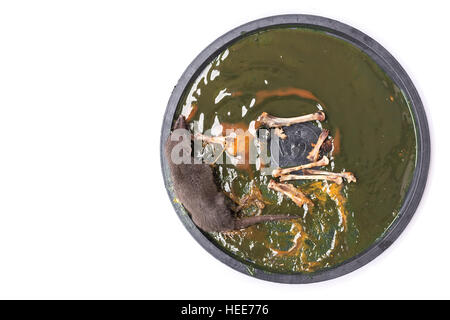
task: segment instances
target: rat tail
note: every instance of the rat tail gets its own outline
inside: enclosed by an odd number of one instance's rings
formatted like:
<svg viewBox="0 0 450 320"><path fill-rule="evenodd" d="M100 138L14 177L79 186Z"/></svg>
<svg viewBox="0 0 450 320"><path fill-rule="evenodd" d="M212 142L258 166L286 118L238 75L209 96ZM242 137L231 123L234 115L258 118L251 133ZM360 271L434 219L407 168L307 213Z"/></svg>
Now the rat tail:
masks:
<svg viewBox="0 0 450 320"><path fill-rule="evenodd" d="M236 230L246 228L255 224L256 224L269 221L276 221L292 219L301 218L296 216L280 215L262 215L260 216L255 216L247 217L235 220L235 228Z"/></svg>

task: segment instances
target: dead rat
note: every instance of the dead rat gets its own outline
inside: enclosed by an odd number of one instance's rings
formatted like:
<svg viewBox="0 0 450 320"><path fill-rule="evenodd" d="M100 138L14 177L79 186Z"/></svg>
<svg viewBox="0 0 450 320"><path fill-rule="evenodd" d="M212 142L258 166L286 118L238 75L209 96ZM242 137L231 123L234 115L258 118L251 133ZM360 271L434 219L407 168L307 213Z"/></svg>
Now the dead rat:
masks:
<svg viewBox="0 0 450 320"><path fill-rule="evenodd" d="M175 146L180 145L180 140L176 140L172 131L165 145L165 154L171 174L174 190L176 195L179 200L191 215L193 222L202 230L208 232L222 232L242 229L262 222L283 220L296 218L295 217L284 215L265 215L237 218L231 207L227 198L223 192L219 191L214 179L213 169L209 165L204 163L200 164L194 164L191 154L191 147L190 143L183 143L184 152L190 155L191 161L188 163L182 163L178 164L174 163L172 158ZM191 140L191 135L188 129L184 116L180 115L175 124L173 129L185 129L180 137L186 142ZM182 149L175 149L179 151Z"/></svg>

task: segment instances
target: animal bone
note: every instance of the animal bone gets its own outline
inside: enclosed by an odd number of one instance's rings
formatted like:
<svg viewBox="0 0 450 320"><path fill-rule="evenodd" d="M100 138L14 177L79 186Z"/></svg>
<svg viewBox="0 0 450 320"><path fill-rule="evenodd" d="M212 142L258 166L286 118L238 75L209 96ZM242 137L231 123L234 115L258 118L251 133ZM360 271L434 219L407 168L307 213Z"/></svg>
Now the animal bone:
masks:
<svg viewBox="0 0 450 320"><path fill-rule="evenodd" d="M198 133L194 135L194 138L200 140L209 144L220 144L229 155L235 156L236 154L236 150L235 146L236 140L236 136L232 135L226 136L209 136Z"/></svg>
<svg viewBox="0 0 450 320"><path fill-rule="evenodd" d="M325 171L309 169L310 170L304 170L303 173L309 175L323 175L336 176L345 178L348 182L355 182L357 181L353 173L349 172L344 172L338 173Z"/></svg>
<svg viewBox="0 0 450 320"><path fill-rule="evenodd" d="M305 203L311 206L314 206L313 202L307 197L297 188L294 185L290 184L286 184L278 183L271 179L267 187L281 193L287 196L295 203L300 207L302 207Z"/></svg>
<svg viewBox="0 0 450 320"><path fill-rule="evenodd" d="M287 137L282 128L278 127L276 128L275 129L275 133L279 138L283 140L287 138Z"/></svg>
<svg viewBox="0 0 450 320"><path fill-rule="evenodd" d="M317 142L314 147L308 155L307 158L308 159L311 161L317 161L317 160L319 156L320 149L324 141L325 141L329 134L329 131L325 129L323 129L319 137Z"/></svg>
<svg viewBox="0 0 450 320"><path fill-rule="evenodd" d="M314 162L294 167L286 168L283 169L281 168L274 169L272 172L272 176L274 177L278 177L284 175L291 173L289 172L297 171L314 167L325 166L329 164L329 160L325 155L321 160Z"/></svg>
<svg viewBox="0 0 450 320"><path fill-rule="evenodd" d="M200 133L198 133L193 136L193 137L198 140L202 140L207 143L219 144L223 146L225 146L225 144L229 142L230 139L234 139L232 137L226 136L210 136L204 135Z"/></svg>
<svg viewBox="0 0 450 320"><path fill-rule="evenodd" d="M264 112L258 117L257 121L266 126L271 127L276 127L274 128L280 127L289 126L293 124L300 123L317 120L321 121L325 120L325 115L322 111L318 111L318 112L311 114L306 115L297 117L285 118L281 118L270 115L266 112Z"/></svg>
<svg viewBox="0 0 450 320"><path fill-rule="evenodd" d="M315 179L321 180L325 180L333 182L337 184L341 184L344 182L343 181L342 177L338 176L330 175L284 175L280 177L280 181L301 180L317 180Z"/></svg>

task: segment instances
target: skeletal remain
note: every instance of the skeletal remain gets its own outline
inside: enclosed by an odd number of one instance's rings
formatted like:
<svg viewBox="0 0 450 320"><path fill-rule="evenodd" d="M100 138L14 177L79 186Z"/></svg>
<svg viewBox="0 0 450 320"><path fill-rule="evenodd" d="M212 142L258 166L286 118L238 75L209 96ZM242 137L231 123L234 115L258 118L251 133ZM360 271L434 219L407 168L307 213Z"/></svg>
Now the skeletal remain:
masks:
<svg viewBox="0 0 450 320"><path fill-rule="evenodd" d="M279 168L275 169L271 172L273 177L277 177L288 174L292 172L315 167L325 166L329 164L329 160L325 155L321 160L314 162L294 167L284 168Z"/></svg>
<svg viewBox="0 0 450 320"><path fill-rule="evenodd" d="M283 140L287 138L287 136L284 132L282 128L278 127L276 128L275 129L275 134Z"/></svg>
<svg viewBox="0 0 450 320"><path fill-rule="evenodd" d="M322 111L318 111L318 112L311 114L306 115L297 117L285 118L281 118L270 115L266 112L263 112L257 119L260 123L269 127L276 127L274 128L280 127L289 126L293 124L300 123L317 120L321 121L325 120L325 115Z"/></svg>
<svg viewBox="0 0 450 320"><path fill-rule="evenodd" d="M307 175L324 175L335 176L344 178L349 182L355 182L357 181L353 173L349 172L344 172L338 173L325 171L319 170L308 169L303 171L303 173Z"/></svg>
<svg viewBox="0 0 450 320"><path fill-rule="evenodd" d="M192 136L198 140L202 140L207 143L219 144L223 146L227 143L231 142L232 139L234 139L234 137L228 136L210 136L204 135L200 133L198 133Z"/></svg>
<svg viewBox="0 0 450 320"><path fill-rule="evenodd" d="M324 141L325 141L329 134L329 131L325 129L323 129L319 137L317 142L314 147L308 155L307 158L308 159L311 161L317 161L317 160L319 156L320 149Z"/></svg>
<svg viewBox="0 0 450 320"><path fill-rule="evenodd" d="M337 184L341 184L344 182L343 181L342 177L338 176L330 175L284 175L280 177L280 181L285 182L283 181L298 180L317 180L315 179L321 180L325 180L333 182Z"/></svg>
<svg viewBox="0 0 450 320"><path fill-rule="evenodd" d="M281 193L289 198L300 207L302 207L305 203L310 206L314 206L313 202L297 188L293 185L292 184L288 184L278 183L271 179L267 187Z"/></svg>
<svg viewBox="0 0 450 320"><path fill-rule="evenodd" d="M236 155L236 150L235 145L236 141L236 137L235 135L223 136L209 136L198 133L193 136L193 137L198 140L202 140L204 142L211 144L220 144L228 154L232 155Z"/></svg>

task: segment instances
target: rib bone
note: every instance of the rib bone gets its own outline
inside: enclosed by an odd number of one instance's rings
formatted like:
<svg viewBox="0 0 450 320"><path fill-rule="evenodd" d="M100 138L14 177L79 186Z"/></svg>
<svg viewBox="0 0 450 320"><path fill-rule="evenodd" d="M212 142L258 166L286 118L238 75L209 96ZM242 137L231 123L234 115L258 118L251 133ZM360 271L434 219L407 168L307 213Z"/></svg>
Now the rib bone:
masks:
<svg viewBox="0 0 450 320"><path fill-rule="evenodd" d="M317 161L317 160L319 156L320 149L323 143L326 139L328 137L329 131L325 129L323 129L319 137L317 142L314 147L308 155L307 158L308 159L311 161Z"/></svg>
<svg viewBox="0 0 450 320"><path fill-rule="evenodd" d="M318 111L318 112L311 114L306 115L297 117L285 118L281 118L270 115L264 111L257 119L260 123L269 127L278 127L289 126L293 124L300 123L317 120L321 121L325 120L325 115L322 111Z"/></svg>
<svg viewBox="0 0 450 320"><path fill-rule="evenodd" d="M301 180L317 180L315 179L321 180L325 180L333 182L337 184L341 184L344 182L343 181L342 177L338 176L330 175L284 175L280 177L280 181Z"/></svg>
<svg viewBox="0 0 450 320"><path fill-rule="evenodd" d="M273 170L272 175L274 177L279 177L279 176L288 174L294 171L297 171L310 168L322 166L325 166L329 164L329 160L325 155L321 160L314 162L294 167L287 168L281 169L283 168L278 168Z"/></svg>
<svg viewBox="0 0 450 320"><path fill-rule="evenodd" d="M321 175L336 176L344 178L349 182L355 182L357 181L353 173L349 172L345 172L337 173L319 170L316 170L311 169L307 170L304 170L303 173L309 175Z"/></svg>
<svg viewBox="0 0 450 320"><path fill-rule="evenodd" d="M310 206L314 206L313 202L307 197L297 188L294 185L290 184L286 184L278 183L271 179L268 185L268 188L272 189L285 195L291 199L297 206L302 207L305 203Z"/></svg>

